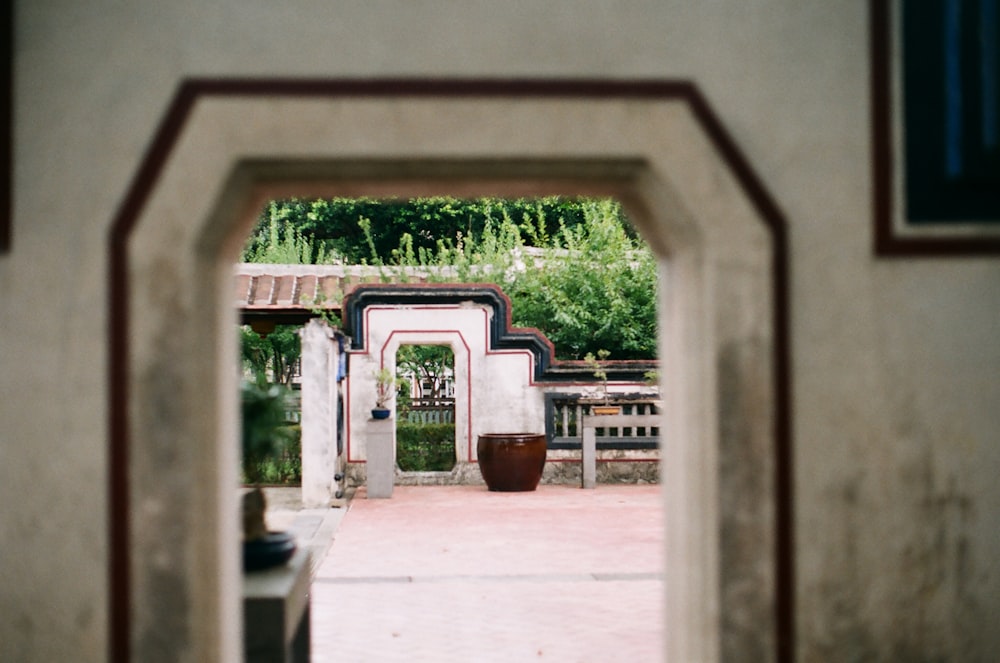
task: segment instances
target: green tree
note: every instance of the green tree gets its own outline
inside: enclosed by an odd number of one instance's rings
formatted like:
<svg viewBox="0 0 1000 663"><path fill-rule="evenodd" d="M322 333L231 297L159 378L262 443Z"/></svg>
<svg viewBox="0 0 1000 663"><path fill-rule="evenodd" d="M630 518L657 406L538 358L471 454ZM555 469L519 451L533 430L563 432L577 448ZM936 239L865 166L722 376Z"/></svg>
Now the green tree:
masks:
<svg viewBox="0 0 1000 663"><path fill-rule="evenodd" d="M447 198L426 198L410 200L339 199L310 201L294 200L273 202L266 210L267 233L261 228L249 241L246 253L252 257L271 255L272 246L290 242L293 249L286 252L297 262L305 262L321 254L341 256L348 262L380 265L383 280L407 281L412 269L423 269L427 280L496 283L511 297L514 325L539 328L554 344L558 359L578 359L604 348L616 359L647 359L656 357L656 264L651 252L636 235L619 204L612 200L554 198L509 200L483 198L469 201ZM278 221L294 225L293 233L275 234L273 228ZM344 233L336 238L322 238L334 231Z"/></svg>
<svg viewBox="0 0 1000 663"><path fill-rule="evenodd" d="M349 264L361 264L372 260L370 240L378 259L388 263L403 234L410 235L414 249L436 251L439 241L480 235L488 224L507 218L520 228L528 246L544 246L547 237L564 227L571 228L584 223L586 199L552 196L553 197L512 199L490 198L460 199L451 197L401 198L376 199L372 198L288 199L273 201L262 211L244 254L244 261L266 262L248 258L260 254L262 246L276 244L272 236L272 226L276 226L280 236L286 237L286 224L290 224L305 239L314 244L311 259L295 261L303 263L321 263L341 260ZM358 222L367 218L371 225L370 238L366 238Z"/></svg>
<svg viewBox="0 0 1000 663"><path fill-rule="evenodd" d="M608 349L614 359L646 359L656 357L656 328L657 276L655 259L648 247L625 232L620 222L622 210L614 200L590 201L585 208L586 220L583 225L564 229L557 235L552 249L543 255L528 256L525 269L516 272L505 287L512 301L512 315L515 325L541 329L553 343L560 358L582 359L586 354Z"/></svg>
<svg viewBox="0 0 1000 663"><path fill-rule="evenodd" d="M454 367L454 353L450 347L439 345L404 345L399 347L396 358L397 368L397 374L406 379L414 377L420 387L422 396L426 398L442 398L442 392L448 372ZM423 393L423 387L426 383L431 385L431 393Z"/></svg>
<svg viewBox="0 0 1000 663"><path fill-rule="evenodd" d="M305 210L302 204L283 201L271 201L262 213L257 227L245 245L242 255L242 262L278 264L310 264L327 261L329 257L323 244L318 245L312 237L303 233L299 219ZM301 353L300 326L292 325L279 325L264 338L245 325L240 330L241 349L244 371L252 375L257 382L268 382L290 385Z"/></svg>
<svg viewBox="0 0 1000 663"><path fill-rule="evenodd" d="M252 376L255 382L265 382L286 385L290 385L294 376L301 353L301 340L298 332L301 327L292 325L277 325L275 330L263 338L246 324L240 327L241 354L244 370Z"/></svg>
<svg viewBox="0 0 1000 663"><path fill-rule="evenodd" d="M327 247L322 243L317 243L312 235L305 235L295 213L295 209L277 201L271 201L262 214L259 222L247 243L241 256L242 262L278 264L313 264L333 261L334 255L327 255Z"/></svg>
<svg viewBox="0 0 1000 663"><path fill-rule="evenodd" d="M655 259L648 247L630 232L623 210L616 200L589 200L580 204L583 221L571 227L563 225L550 237L543 217L515 224L507 215L497 223L488 222L480 235L438 241L437 251L415 249L411 236L404 233L382 277L387 280L406 281L413 267L426 267L428 280L497 283L511 299L513 325L540 329L554 344L559 359L579 359L606 348L615 359L647 359L656 357L656 328L657 276ZM536 239L532 247L523 240L525 233ZM367 234L367 222L361 224Z"/></svg>

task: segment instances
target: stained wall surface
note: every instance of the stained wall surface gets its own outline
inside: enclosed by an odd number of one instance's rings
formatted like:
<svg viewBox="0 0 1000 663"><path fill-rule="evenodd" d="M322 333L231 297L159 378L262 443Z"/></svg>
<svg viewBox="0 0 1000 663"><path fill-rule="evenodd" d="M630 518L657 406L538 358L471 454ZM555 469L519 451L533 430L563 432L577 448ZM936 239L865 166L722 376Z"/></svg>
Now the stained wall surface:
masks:
<svg viewBox="0 0 1000 663"><path fill-rule="evenodd" d="M1000 464L1000 263L994 258L874 258L872 248L868 28L866 4L811 0L724 2L639 1L623 5L584 0L528 4L377 1L373 2L72 2L15 2L13 245L0 261L0 445L2 452L0 594L0 659L16 661L106 661L108 641L107 364L108 234L116 212L178 82L189 77L450 77L669 78L695 81L778 202L789 224L797 651L799 660L987 660L1000 646L996 623L1000 610L1000 486L994 476Z"/></svg>

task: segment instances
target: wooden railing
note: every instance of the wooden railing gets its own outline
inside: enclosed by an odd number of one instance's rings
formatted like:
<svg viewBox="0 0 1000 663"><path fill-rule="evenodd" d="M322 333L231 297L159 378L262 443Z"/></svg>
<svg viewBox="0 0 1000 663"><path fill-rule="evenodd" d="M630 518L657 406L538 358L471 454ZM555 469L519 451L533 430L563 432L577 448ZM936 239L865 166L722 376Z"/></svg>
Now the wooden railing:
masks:
<svg viewBox="0 0 1000 663"><path fill-rule="evenodd" d="M659 446L659 427L650 425L660 412L657 397L634 394L623 394L609 396L609 405L621 406L621 413L608 421L614 421L614 426L596 427L596 449L653 449ZM549 449L581 449L583 434L583 416L592 414L592 409L597 403L581 394L547 394L546 399L546 432Z"/></svg>

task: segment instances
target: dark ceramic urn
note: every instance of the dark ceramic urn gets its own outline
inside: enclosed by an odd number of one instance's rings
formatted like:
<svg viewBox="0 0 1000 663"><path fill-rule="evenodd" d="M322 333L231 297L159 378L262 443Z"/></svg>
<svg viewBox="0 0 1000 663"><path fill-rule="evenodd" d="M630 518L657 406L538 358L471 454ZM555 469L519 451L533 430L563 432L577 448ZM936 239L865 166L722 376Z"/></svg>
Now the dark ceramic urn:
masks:
<svg viewBox="0 0 1000 663"><path fill-rule="evenodd" d="M534 491L541 478L546 458L546 436L542 434L519 433L509 434L479 434L477 446L478 465L489 490L505 492Z"/></svg>

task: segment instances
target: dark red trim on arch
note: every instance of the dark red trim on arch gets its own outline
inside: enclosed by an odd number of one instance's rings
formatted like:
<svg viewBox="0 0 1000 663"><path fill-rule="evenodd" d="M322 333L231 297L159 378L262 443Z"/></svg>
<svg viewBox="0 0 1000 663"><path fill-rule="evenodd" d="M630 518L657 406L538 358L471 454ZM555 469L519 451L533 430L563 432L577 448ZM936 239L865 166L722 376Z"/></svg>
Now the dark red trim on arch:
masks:
<svg viewBox="0 0 1000 663"><path fill-rule="evenodd" d="M127 242L196 103L201 99L232 96L354 98L363 97L508 98L639 99L685 102L769 228L774 239L773 280L775 350L774 369L775 406L776 598L776 660L785 663L794 658L794 557L790 353L787 238L785 216L696 86L692 82L663 80L524 79L233 79L187 79L180 84L124 197L110 230L109 307L109 471L111 659L117 662L130 661L130 601L132 580L129 571L130 536L128 402L128 318L129 296Z"/></svg>

